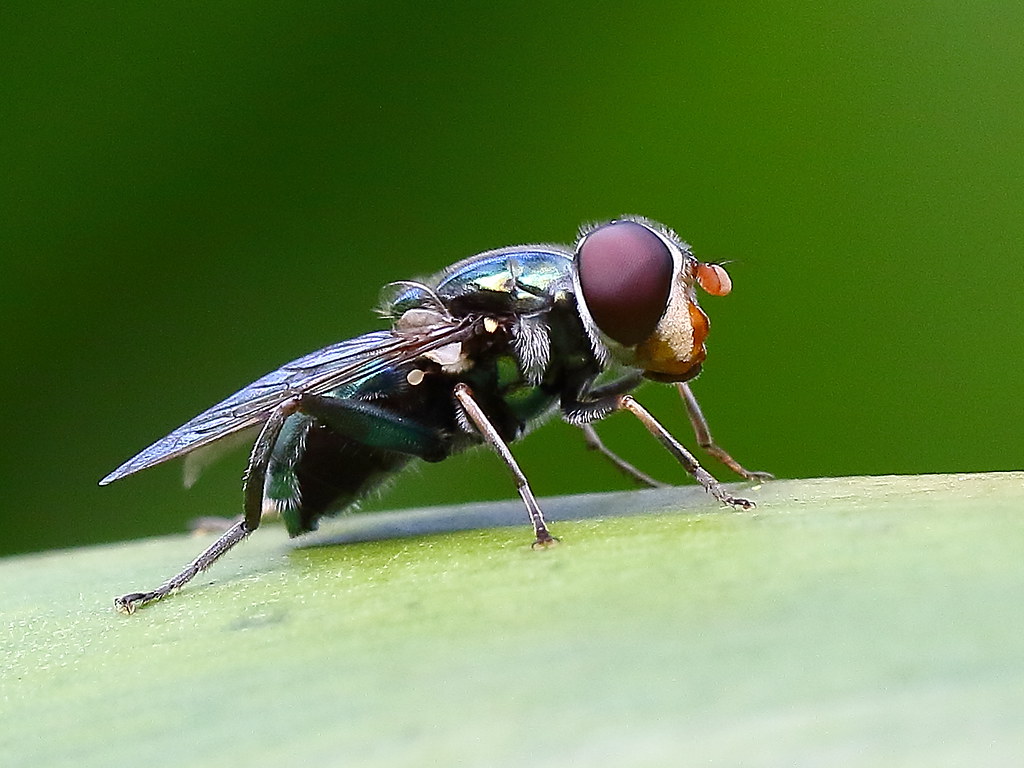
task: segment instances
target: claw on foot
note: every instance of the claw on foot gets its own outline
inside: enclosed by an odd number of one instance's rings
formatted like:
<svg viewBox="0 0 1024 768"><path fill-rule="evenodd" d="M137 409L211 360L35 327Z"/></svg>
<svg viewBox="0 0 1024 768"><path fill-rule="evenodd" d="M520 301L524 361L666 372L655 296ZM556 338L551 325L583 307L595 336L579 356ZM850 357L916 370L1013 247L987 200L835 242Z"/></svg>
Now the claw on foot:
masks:
<svg viewBox="0 0 1024 768"><path fill-rule="evenodd" d="M755 502L741 497L735 497L728 494L721 486L716 485L706 489L720 502L735 509L739 509L748 510L756 507Z"/></svg>
<svg viewBox="0 0 1024 768"><path fill-rule="evenodd" d="M755 508L756 506L755 502L750 500L738 497L727 497L721 500L726 504L734 508L740 508L745 510Z"/></svg>
<svg viewBox="0 0 1024 768"><path fill-rule="evenodd" d="M558 544L560 540L549 535L545 537L538 537L530 547L535 550L542 549L548 549Z"/></svg>
<svg viewBox="0 0 1024 768"><path fill-rule="evenodd" d="M133 593L121 596L114 599L114 605L117 611L126 615L130 615L135 612L140 602L145 596L143 593Z"/></svg>

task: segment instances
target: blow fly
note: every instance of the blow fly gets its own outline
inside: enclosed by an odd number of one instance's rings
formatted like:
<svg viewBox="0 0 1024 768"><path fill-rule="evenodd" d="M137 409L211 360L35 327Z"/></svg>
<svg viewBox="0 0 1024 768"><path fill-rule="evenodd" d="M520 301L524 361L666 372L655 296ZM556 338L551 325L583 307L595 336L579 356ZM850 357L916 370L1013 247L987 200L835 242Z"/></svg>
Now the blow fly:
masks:
<svg viewBox="0 0 1024 768"><path fill-rule="evenodd" d="M732 285L722 266L700 262L674 231L640 216L625 216L608 222L582 227L574 246L523 244L484 252L453 264L428 280L391 283L381 306L392 327L338 343L290 362L208 409L120 466L101 481L102 485L248 430L256 435L244 477L244 515L181 572L154 590L117 597L115 606L127 614L180 588L257 529L265 512L279 512L291 537L315 530L321 517L339 514L414 459L436 462L475 445L488 444L508 467L533 526L536 548L555 543L529 485L508 447L533 423L556 409L566 421L581 428L588 444L641 482L655 483L604 446L590 424L616 411L630 411L712 496L733 508L751 508L754 502L728 493L630 393L644 378L678 385L701 446L747 480L771 476L746 470L714 442L687 382L700 372L710 323L697 302L696 286L713 295L726 295Z"/></svg>

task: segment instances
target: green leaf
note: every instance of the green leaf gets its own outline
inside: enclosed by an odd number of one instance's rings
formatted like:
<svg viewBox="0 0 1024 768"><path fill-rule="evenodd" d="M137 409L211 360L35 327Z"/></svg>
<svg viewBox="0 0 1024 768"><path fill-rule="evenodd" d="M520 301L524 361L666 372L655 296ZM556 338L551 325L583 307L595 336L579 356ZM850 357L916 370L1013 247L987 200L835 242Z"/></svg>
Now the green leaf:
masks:
<svg viewBox="0 0 1024 768"><path fill-rule="evenodd" d="M543 500L560 546L533 552L523 510L509 502L347 517L307 540L288 542L280 526L268 525L184 590L127 618L112 610L113 595L156 585L199 552L208 540L185 536L8 559L0 563L0 613L6 626L0 700L0 764L14 766L414 766L921 765L1016 765L1024 751L1024 473L777 481L744 491L759 503L751 512L723 511L696 487Z"/></svg>

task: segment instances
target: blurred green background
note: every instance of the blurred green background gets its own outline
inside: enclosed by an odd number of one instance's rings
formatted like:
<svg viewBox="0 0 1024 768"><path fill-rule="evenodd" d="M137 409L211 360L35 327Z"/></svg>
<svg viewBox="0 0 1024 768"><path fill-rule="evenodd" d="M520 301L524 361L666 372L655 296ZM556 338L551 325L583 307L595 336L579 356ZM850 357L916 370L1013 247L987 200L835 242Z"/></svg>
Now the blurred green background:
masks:
<svg viewBox="0 0 1024 768"><path fill-rule="evenodd" d="M0 128L2 267L2 551L7 553L179 531L191 516L238 512L244 450L224 460L188 493L180 489L180 467L168 464L100 490L97 480L133 453L257 376L303 353L379 326L371 310L383 282L431 272L473 252L516 242L571 241L579 222L635 211L674 226L705 259L732 259L733 295L702 302L714 322L705 373L695 386L717 438L745 464L789 476L1020 469L1024 415L1020 406L1024 219L1024 5L1019 3L857 2L738 4L701 3L454 5L411 3L276 3L240 2L71 6L15 2L0 8ZM560 423L532 434L515 450L539 495L618 488L625 484ZM515 496L497 459L479 452L409 474L367 509ZM638 425L619 415L601 427L610 444L666 480L683 474ZM672 389L648 385L640 397L691 445L693 438Z"/></svg>

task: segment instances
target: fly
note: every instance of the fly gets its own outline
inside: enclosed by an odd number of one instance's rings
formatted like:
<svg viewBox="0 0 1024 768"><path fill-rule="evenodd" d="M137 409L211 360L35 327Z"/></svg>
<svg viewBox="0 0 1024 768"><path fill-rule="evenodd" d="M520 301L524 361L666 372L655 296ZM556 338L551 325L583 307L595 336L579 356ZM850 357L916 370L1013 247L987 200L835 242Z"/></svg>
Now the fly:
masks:
<svg viewBox="0 0 1024 768"><path fill-rule="evenodd" d="M426 281L399 281L388 286L381 310L392 326L318 350L271 372L202 413L136 455L100 481L101 486L168 460L190 454L248 430L256 435L243 480L244 516L182 571L152 591L126 594L114 600L117 608L127 614L180 588L257 529L265 512L279 513L292 537L317 529L320 519L343 511L416 458L434 463L477 444L488 444L508 467L534 527L534 548L554 544L539 506L509 447L535 421L557 409L565 420L583 430L586 443L640 483L660 485L605 447L591 424L616 411L630 411L710 494L729 507L750 509L754 502L728 493L668 431L629 393L645 378L677 385L701 446L745 479L768 479L770 474L748 471L715 443L688 383L701 370L710 321L697 303L696 286L713 295L726 295L732 286L724 267L700 262L672 230L640 216L625 216L608 222L582 227L574 246L522 245L488 251L457 262Z"/></svg>

